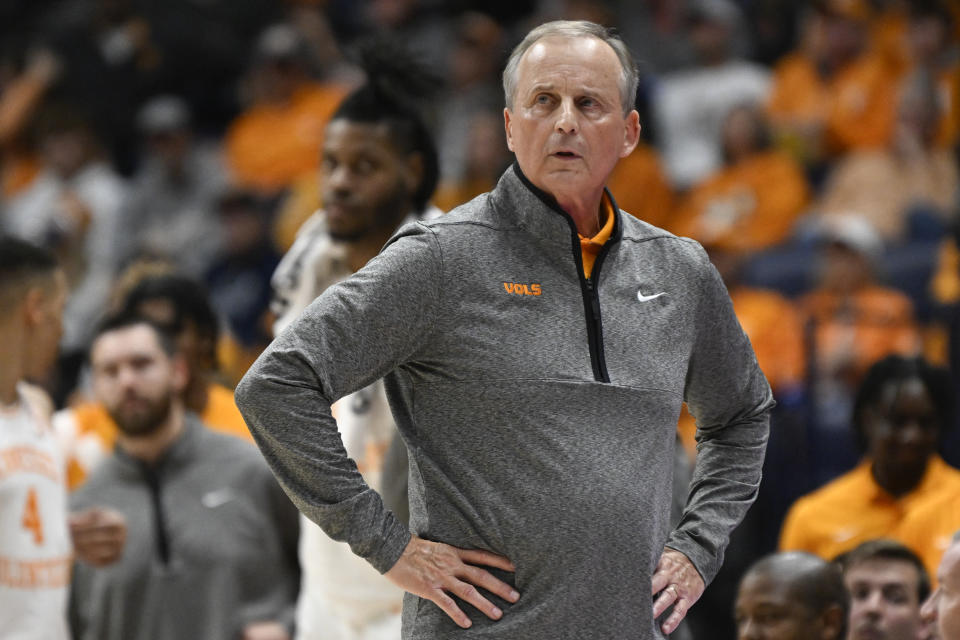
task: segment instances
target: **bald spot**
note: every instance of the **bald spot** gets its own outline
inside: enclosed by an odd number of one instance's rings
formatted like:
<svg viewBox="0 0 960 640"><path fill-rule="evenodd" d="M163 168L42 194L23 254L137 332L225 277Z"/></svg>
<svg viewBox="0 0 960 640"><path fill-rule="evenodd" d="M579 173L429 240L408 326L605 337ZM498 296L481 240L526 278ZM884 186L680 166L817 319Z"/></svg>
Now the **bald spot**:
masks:
<svg viewBox="0 0 960 640"><path fill-rule="evenodd" d="M842 605L845 600L845 592L840 571L837 567L811 554L800 552L787 552L772 555L762 559L750 568L743 578L743 583L752 582L766 582L769 588L786 591L788 595L813 611L819 613L832 604Z"/></svg>

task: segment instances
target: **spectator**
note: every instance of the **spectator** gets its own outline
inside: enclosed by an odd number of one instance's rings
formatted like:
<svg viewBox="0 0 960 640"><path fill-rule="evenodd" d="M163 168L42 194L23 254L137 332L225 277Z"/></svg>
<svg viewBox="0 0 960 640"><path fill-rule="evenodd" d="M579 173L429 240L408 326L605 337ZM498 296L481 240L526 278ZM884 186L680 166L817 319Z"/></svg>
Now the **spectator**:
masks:
<svg viewBox="0 0 960 640"><path fill-rule="evenodd" d="M42 166L41 172L29 187L8 203L2 223L9 233L26 240L57 250L66 271L71 290L66 307L62 342L61 375L65 376L64 390L71 389L92 329L106 303L117 264L116 234L120 211L126 192L125 183L110 167L103 156L100 145L89 123L77 109L58 104L43 114L38 124Z"/></svg>
<svg viewBox="0 0 960 640"><path fill-rule="evenodd" d="M944 231L954 212L956 195L960 185L960 170L952 152L938 147L936 141L939 117L937 88L927 72L918 72L903 83L900 95L895 134L884 148L855 152L840 160L829 177L821 200L815 207L819 216L826 217L854 212L866 218L889 244L909 240L911 220L920 216Z"/></svg>
<svg viewBox="0 0 960 640"><path fill-rule="evenodd" d="M230 383L235 385L270 340L269 329L270 279L280 260L270 237L270 215L265 203L251 192L241 189L234 189L223 194L218 204L219 222L223 239L222 247L206 275L205 281L210 293L211 305L220 310L229 330L220 345L231 355L223 371Z"/></svg>
<svg viewBox="0 0 960 640"><path fill-rule="evenodd" d="M173 337L142 318L121 316L107 320L94 338L90 356L95 392L119 427L116 449L71 497L74 509L99 501L123 513L129 524L126 552L118 563L96 572L77 564L73 577L70 616L73 635L79 640L164 640L187 637L220 640L267 637L290 638L297 587L297 513L268 470L261 456L250 444L206 429L198 417L187 409L182 398L189 376L186 361L177 351Z"/></svg>
<svg viewBox="0 0 960 640"><path fill-rule="evenodd" d="M960 490L945 494L939 499L926 504L907 515L897 530L895 536L918 554L930 576L937 576L936 572L945 552L950 545L954 534L960 530L960 509L956 508L960 501Z"/></svg>
<svg viewBox="0 0 960 640"><path fill-rule="evenodd" d="M721 133L723 118L738 103L765 100L769 85L769 74L763 67L735 58L733 54L733 37L741 21L740 9L730 0L695 0L690 11L691 34L698 56L698 67L665 75L655 93L653 106L658 138L668 175L675 186L685 188L705 178L722 164Z"/></svg>
<svg viewBox="0 0 960 640"><path fill-rule="evenodd" d="M183 273L195 277L202 277L220 246L221 238L220 228L215 213L216 199L227 183L226 171L218 150L213 146L203 145L194 140L191 115L188 106L182 99L172 96L157 96L146 104L139 113L138 124L146 149L145 159L133 180L130 196L124 207L120 240L123 244L121 259L124 263L148 257L166 260L176 264Z"/></svg>
<svg viewBox="0 0 960 640"><path fill-rule="evenodd" d="M218 431L248 440L252 439L234 403L232 390L215 382L219 333L219 320L204 288L194 280L168 272L147 275L133 284L120 303L120 309L142 315L165 327L176 337L177 346L187 365L187 380L182 399L187 409L197 414L203 423ZM84 402L56 413L54 423L66 450L70 488L78 487L93 469L112 450L118 434L117 426L102 402Z"/></svg>
<svg viewBox="0 0 960 640"><path fill-rule="evenodd" d="M916 640L923 637L923 625L919 609L930 593L930 581L921 561L913 551L899 543L889 540L870 540L841 555L837 560L843 570L844 582L850 597L849 640Z"/></svg>
<svg viewBox="0 0 960 640"><path fill-rule="evenodd" d="M926 620L930 620L935 626L937 640L960 640L960 535L955 535L952 543L945 554L938 568L938 586L935 591L923 606L923 613Z"/></svg>
<svg viewBox="0 0 960 640"><path fill-rule="evenodd" d="M856 468L797 501L791 508L783 525L780 542L781 549L810 551L824 558L831 558L865 541L894 535L899 525L913 512L945 495L956 495L960 489L960 471L946 465L936 453L936 445L941 430L949 421L954 401L946 372L931 366L921 359L890 356L872 366L860 386L854 405L853 430L866 456Z"/></svg>
<svg viewBox="0 0 960 640"><path fill-rule="evenodd" d="M825 158L854 149L881 147L888 142L893 128L893 74L883 59L868 50L868 27L872 13L866 0L823 0L813 3L814 10L808 15L804 25L801 46L778 63L774 71L773 85L768 104L776 136L808 164L817 164Z"/></svg>
<svg viewBox="0 0 960 640"><path fill-rule="evenodd" d="M679 235L689 236L703 243L728 250L743 251L757 251L770 248L784 241L790 233L808 198L806 179L801 169L789 155L772 148L768 124L760 109L751 105L743 105L733 108L726 117L722 130L723 167L690 190L671 219L668 228Z"/></svg>
<svg viewBox="0 0 960 640"><path fill-rule="evenodd" d="M503 119L498 111L477 111L470 116L466 144L466 154L464 171L459 179L442 181L438 188L435 200L438 209L446 211L460 205L493 188L502 172L511 162L510 155L502 136Z"/></svg>
<svg viewBox="0 0 960 640"><path fill-rule="evenodd" d="M319 161L317 150L322 143L323 128L344 94L344 88L310 79L306 62L304 44L300 35L290 26L282 23L267 27L258 39L252 71L252 105L229 126L225 141L228 165L239 185L257 190L264 195L275 195L303 176L317 170Z"/></svg>
<svg viewBox="0 0 960 640"><path fill-rule="evenodd" d="M617 204L621 209L646 222L665 229L669 224L674 204L674 194L664 170L659 154L655 148L641 140L631 155L621 159L608 180L607 186L611 193L617 194Z"/></svg>
<svg viewBox="0 0 960 640"><path fill-rule="evenodd" d="M844 640L849 605L839 570L828 562L806 553L789 552L769 555L757 561L745 574L738 589L734 614L736 620L738 640Z"/></svg>

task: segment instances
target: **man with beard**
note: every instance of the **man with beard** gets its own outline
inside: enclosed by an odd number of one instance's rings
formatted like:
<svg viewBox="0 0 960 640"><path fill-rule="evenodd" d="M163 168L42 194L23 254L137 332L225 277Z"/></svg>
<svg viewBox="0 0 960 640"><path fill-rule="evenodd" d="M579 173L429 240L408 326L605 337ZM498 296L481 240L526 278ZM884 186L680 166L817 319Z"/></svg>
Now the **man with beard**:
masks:
<svg viewBox="0 0 960 640"><path fill-rule="evenodd" d="M378 47L366 46L361 55L368 82L342 101L326 130L322 152L321 179L324 207L306 222L273 277L275 334L290 324L311 301L337 282L344 280L373 258L402 222L437 217L441 212L428 204L437 182L437 152L425 123L413 104L413 95L429 93L429 76L402 52L382 43ZM335 541L304 517L302 521L301 561L303 581L297 612L297 640L390 640L399 638L402 591L352 552L347 544ZM402 518L406 512L407 470L406 452L398 438L382 380L376 382L339 400L333 408L347 454L355 461L366 482L383 495L389 507Z"/></svg>
<svg viewBox="0 0 960 640"><path fill-rule="evenodd" d="M205 429L197 416L185 409L182 394L188 378L187 365L170 336L149 321L135 316L116 316L104 322L92 344L90 358L94 390L118 426L117 445L111 457L102 462L72 498L72 506L79 509L93 502L105 504L124 514L130 527L123 559L107 569L94 572L81 565L75 567L70 617L76 640L160 640L188 638L211 640L284 640L290 638L298 580L296 511L277 485L260 455L247 442Z"/></svg>
<svg viewBox="0 0 960 640"><path fill-rule="evenodd" d="M923 637L924 632L920 614L921 605L930 593L930 580L920 558L908 548L895 541L881 539L866 542L841 556L837 561L843 571L845 585L850 596L849 640L916 640Z"/></svg>

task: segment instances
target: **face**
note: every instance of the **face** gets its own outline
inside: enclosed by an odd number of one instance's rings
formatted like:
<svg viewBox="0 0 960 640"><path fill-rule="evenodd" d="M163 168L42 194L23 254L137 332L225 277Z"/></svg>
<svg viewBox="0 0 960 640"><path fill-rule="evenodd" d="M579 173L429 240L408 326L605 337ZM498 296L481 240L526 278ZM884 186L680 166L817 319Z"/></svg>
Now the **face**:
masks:
<svg viewBox="0 0 960 640"><path fill-rule="evenodd" d="M409 213L412 206L412 195L419 185L422 174L422 162L418 153L404 157L391 142L388 128L380 124L358 123L336 118L326 129L321 170L322 195L329 231L334 238L351 241L392 229Z"/></svg>
<svg viewBox="0 0 960 640"><path fill-rule="evenodd" d="M822 637L817 630L817 615L794 598L783 582L758 573L751 573L746 576L741 584L735 604L735 616L738 640L811 640Z"/></svg>
<svg viewBox="0 0 960 640"><path fill-rule="evenodd" d="M162 426L170 414L175 399L183 389L186 381L186 368L181 358L171 358L163 349L153 328L148 325L138 324L104 333L95 340L91 350L91 363L94 391L123 433L129 436L140 436L152 433Z"/></svg>
<svg viewBox="0 0 960 640"><path fill-rule="evenodd" d="M960 543L953 543L944 554L938 569L938 587L923 605L923 615L925 620L934 620L938 640L960 640Z"/></svg>
<svg viewBox="0 0 960 640"><path fill-rule="evenodd" d="M864 425L867 442L868 453L878 467L885 470L893 470L900 474L923 475L929 457L934 453L939 433L939 420L935 406L923 382L918 378L888 382L881 391L877 400L864 412Z"/></svg>
<svg viewBox="0 0 960 640"><path fill-rule="evenodd" d="M859 563L847 569L844 576L844 582L851 597L850 630L849 640L917 640L921 631L918 570L910 563L902 560L882 559L871 559Z"/></svg>
<svg viewBox="0 0 960 640"><path fill-rule="evenodd" d="M44 286L32 290L27 297L32 297L30 315L32 330L29 338L28 359L25 365L25 372L28 378L36 380L43 380L51 370L59 352L59 344L63 330L62 320L68 289L65 276L62 271L57 270L49 282L44 279Z"/></svg>
<svg viewBox="0 0 960 640"><path fill-rule="evenodd" d="M525 176L536 186L562 202L566 199L599 198L605 182L619 159L631 154L639 139L639 116L634 109L624 116L619 87L621 67L613 48L597 38L581 37L577 38L544 38L530 47L518 63L513 104L504 111L507 142Z"/></svg>

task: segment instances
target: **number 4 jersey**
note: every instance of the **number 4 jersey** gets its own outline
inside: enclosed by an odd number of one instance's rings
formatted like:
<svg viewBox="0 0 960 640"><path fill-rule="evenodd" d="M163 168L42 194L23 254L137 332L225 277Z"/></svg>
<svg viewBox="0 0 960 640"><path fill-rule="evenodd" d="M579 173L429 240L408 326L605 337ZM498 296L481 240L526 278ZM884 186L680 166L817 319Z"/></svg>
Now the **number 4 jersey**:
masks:
<svg viewBox="0 0 960 640"><path fill-rule="evenodd" d="M7 640L65 640L69 637L65 615L72 551L67 522L67 500L62 458L54 432L38 406L29 400L22 384L18 389L18 402L11 406L0 406L0 636Z"/></svg>

